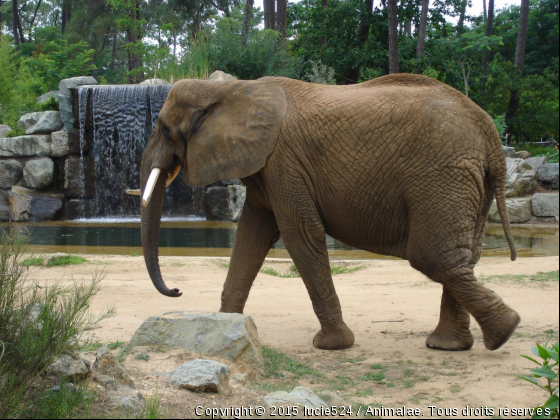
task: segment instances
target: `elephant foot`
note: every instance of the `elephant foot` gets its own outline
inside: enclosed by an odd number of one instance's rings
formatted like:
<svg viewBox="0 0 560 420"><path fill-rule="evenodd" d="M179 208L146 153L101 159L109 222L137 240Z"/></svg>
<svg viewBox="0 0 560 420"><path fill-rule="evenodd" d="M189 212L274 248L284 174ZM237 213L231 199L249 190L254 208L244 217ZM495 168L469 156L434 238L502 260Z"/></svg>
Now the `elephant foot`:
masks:
<svg viewBox="0 0 560 420"><path fill-rule="evenodd" d="M334 327L330 327L326 330L322 328L314 337L313 344L316 348L324 350L340 350L350 348L354 343L354 333L344 324Z"/></svg>
<svg viewBox="0 0 560 420"><path fill-rule="evenodd" d="M426 344L428 348L447 351L463 351L468 350L473 347L474 339L469 329L459 335L456 331L444 333L437 329L427 337Z"/></svg>
<svg viewBox="0 0 560 420"><path fill-rule="evenodd" d="M504 311L502 315L494 316L487 322L479 322L483 332L485 347L490 350L497 350L504 344L507 342L516 329L521 319L518 313L504 304Z"/></svg>

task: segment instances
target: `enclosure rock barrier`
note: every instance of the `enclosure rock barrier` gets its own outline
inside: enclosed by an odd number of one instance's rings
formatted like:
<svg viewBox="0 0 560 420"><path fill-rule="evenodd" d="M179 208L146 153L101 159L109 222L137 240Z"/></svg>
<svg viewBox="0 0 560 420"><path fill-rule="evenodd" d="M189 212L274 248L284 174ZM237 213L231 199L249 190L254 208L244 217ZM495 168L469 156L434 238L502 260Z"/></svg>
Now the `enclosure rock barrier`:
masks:
<svg viewBox="0 0 560 420"><path fill-rule="evenodd" d="M532 199L530 197L526 198L506 199L506 206L509 217L510 223L524 223L529 221L532 217ZM489 214L489 220L494 223L501 223L501 218L498 212L496 201L494 201Z"/></svg>
<svg viewBox="0 0 560 420"><path fill-rule="evenodd" d="M506 197L512 197L531 194L537 189L537 171L534 170L532 166L522 159L516 159L506 158L507 171L506 192Z"/></svg>
<svg viewBox="0 0 560 420"><path fill-rule="evenodd" d="M89 362L82 357L80 353L71 355L69 354L65 354L57 358L54 363L47 368L47 373L64 380L69 380L73 381L77 380L84 379L90 374L90 367Z"/></svg>
<svg viewBox="0 0 560 420"><path fill-rule="evenodd" d="M4 137L8 132L12 131L12 128L10 126L2 124L0 124L0 139Z"/></svg>
<svg viewBox="0 0 560 420"><path fill-rule="evenodd" d="M535 194L532 201L533 212L536 216L541 217L554 217L557 223L560 219L559 200L559 194Z"/></svg>
<svg viewBox="0 0 560 420"><path fill-rule="evenodd" d="M256 368L260 368L263 363L261 348L255 324L252 317L241 314L225 313L191 314L178 311L163 315L166 317L149 317L135 332L130 342L130 346L142 346L165 345L169 347L187 349L209 357L215 357Z"/></svg>
<svg viewBox="0 0 560 420"><path fill-rule="evenodd" d="M224 364L213 360L196 359L189 362L181 364L178 368L173 371L168 381L171 384L179 388L187 389L196 392L210 392L222 394L229 389L229 384L230 374L229 367Z"/></svg>
<svg viewBox="0 0 560 420"><path fill-rule="evenodd" d="M539 184L545 188L555 190L559 190L559 163L548 163L539 168L538 173L538 180Z"/></svg>
<svg viewBox="0 0 560 420"><path fill-rule="evenodd" d="M0 139L0 157L15 157L38 156L51 156L51 140L50 135L28 135L16 137Z"/></svg>
<svg viewBox="0 0 560 420"><path fill-rule="evenodd" d="M9 160L0 161L0 188L9 188L13 186L22 176L23 172L23 168L21 164L16 160L11 159Z"/></svg>
<svg viewBox="0 0 560 420"><path fill-rule="evenodd" d="M10 216L12 221L34 221L55 218L60 212L62 208L64 196L63 194L49 193L40 193L34 190L22 187L14 186L8 193L8 197L10 205Z"/></svg>
<svg viewBox="0 0 560 420"><path fill-rule="evenodd" d="M548 159L546 157L542 156L540 157L531 157L526 159L525 161L529 164L537 171L544 165L548 163Z"/></svg>
<svg viewBox="0 0 560 420"><path fill-rule="evenodd" d="M37 159L28 161L23 170L23 176L25 184L28 188L39 189L43 189L49 186L53 183L54 175L54 161L47 157Z"/></svg>
<svg viewBox="0 0 560 420"><path fill-rule="evenodd" d="M63 125L59 111L46 111L44 112L38 112L27 114L21 117L17 124L20 127L25 129L27 134L50 133L61 129Z"/></svg>

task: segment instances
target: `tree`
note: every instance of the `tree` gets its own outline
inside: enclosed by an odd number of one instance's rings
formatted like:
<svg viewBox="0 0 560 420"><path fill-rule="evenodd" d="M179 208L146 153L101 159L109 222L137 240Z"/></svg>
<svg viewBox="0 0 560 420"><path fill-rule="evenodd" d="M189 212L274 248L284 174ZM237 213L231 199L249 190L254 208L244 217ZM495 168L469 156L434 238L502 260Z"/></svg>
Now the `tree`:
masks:
<svg viewBox="0 0 560 420"><path fill-rule="evenodd" d="M424 49L426 33L427 23L427 19L429 4L429 0L422 0L422 5L420 22L418 30L418 37L416 53L416 59L419 59L424 53Z"/></svg>
<svg viewBox="0 0 560 420"><path fill-rule="evenodd" d="M277 30L282 36L282 38L286 38L286 20L287 6L288 0L277 0L276 28Z"/></svg>
<svg viewBox="0 0 560 420"><path fill-rule="evenodd" d="M399 73L399 59L398 36L398 27L397 4L397 0L387 0L388 8L388 15L389 37L389 73Z"/></svg>
<svg viewBox="0 0 560 420"><path fill-rule="evenodd" d="M461 3L460 7L461 7L460 11L460 15L457 27L457 29L456 33L457 37L460 37L463 32L465 16L466 15L466 11L468 4L468 0L462 0Z"/></svg>
<svg viewBox="0 0 560 420"><path fill-rule="evenodd" d="M487 37L491 37L493 34L494 12L494 0L489 0L488 5L488 15L486 21L486 33L485 33ZM483 74L485 75L487 72L488 63L490 58L490 50L486 50L483 55L482 64Z"/></svg>
<svg viewBox="0 0 560 420"><path fill-rule="evenodd" d="M263 0L264 12L264 25L265 29L269 29L274 30L275 28L275 0Z"/></svg>
<svg viewBox="0 0 560 420"><path fill-rule="evenodd" d="M244 38L248 35L250 27L252 16L253 18L253 12L254 0L246 0L244 14L244 18L243 25L242 34Z"/></svg>

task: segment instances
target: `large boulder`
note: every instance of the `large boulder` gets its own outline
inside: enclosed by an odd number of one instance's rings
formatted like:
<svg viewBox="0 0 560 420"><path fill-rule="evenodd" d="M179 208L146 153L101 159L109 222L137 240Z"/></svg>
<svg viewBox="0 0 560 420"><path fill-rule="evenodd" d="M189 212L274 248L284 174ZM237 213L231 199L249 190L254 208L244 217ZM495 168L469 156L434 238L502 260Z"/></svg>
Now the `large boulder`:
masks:
<svg viewBox="0 0 560 420"><path fill-rule="evenodd" d="M21 117L17 124L20 127L25 129L27 134L51 133L51 132L59 130L62 128L62 123L59 111L47 111L43 112L38 112L27 114Z"/></svg>
<svg viewBox="0 0 560 420"><path fill-rule="evenodd" d="M232 361L238 363L260 367L263 362L260 343L258 337L256 327L252 318L243 314L223 313L191 314L184 312L175 312L162 317L149 317L135 332L130 342L131 346L142 346L165 345L169 347L187 349L209 357L214 357Z"/></svg>
<svg viewBox="0 0 560 420"><path fill-rule="evenodd" d="M122 385L118 385L113 389L109 390L106 395L108 399L109 406L114 409L123 409L135 412L140 413L144 405L144 396L135 389Z"/></svg>
<svg viewBox="0 0 560 420"><path fill-rule="evenodd" d="M8 191L6 190L0 189L0 221L9 221L10 219L10 206L8 198Z"/></svg>
<svg viewBox="0 0 560 420"><path fill-rule="evenodd" d="M512 147L502 146L504 151L505 157L508 158L515 158L516 151L514 147Z"/></svg>
<svg viewBox="0 0 560 420"><path fill-rule="evenodd" d="M531 154L530 152L526 151L519 151L515 153L514 157L517 158L526 160L526 159L530 158Z"/></svg>
<svg viewBox="0 0 560 420"><path fill-rule="evenodd" d="M559 190L559 163L548 163L539 168L538 173L538 180L539 184L545 188L550 189Z"/></svg>
<svg viewBox="0 0 560 420"><path fill-rule="evenodd" d="M531 198L519 198L515 199L506 199L506 206L510 222L513 223L524 223L529 221L532 216L532 202ZM494 200L489 215L489 220L494 223L501 223L501 218L498 212L496 200Z"/></svg>
<svg viewBox="0 0 560 420"><path fill-rule="evenodd" d="M215 221L238 221L240 217L246 197L246 187L242 185L230 185L226 186L212 186L206 190L204 198L204 205L207 219Z"/></svg>
<svg viewBox="0 0 560 420"><path fill-rule="evenodd" d="M148 79L140 83L140 85L161 85L170 84L169 82L161 79L153 78L152 79Z"/></svg>
<svg viewBox="0 0 560 420"><path fill-rule="evenodd" d="M116 358L110 351L108 347L104 346L99 349L97 353L96 358L92 365L92 370L94 378L101 376L113 378L113 379L117 385L123 385L131 388L135 388L135 384L133 380Z"/></svg>
<svg viewBox="0 0 560 420"><path fill-rule="evenodd" d="M11 217L12 221L27 221L48 220L56 218L62 209L64 197L64 194L42 193L27 188L14 186L8 194L11 210Z"/></svg>
<svg viewBox="0 0 560 420"><path fill-rule="evenodd" d="M12 128L10 126L6 125L0 124L0 139L5 137L5 136L8 132L12 131Z"/></svg>
<svg viewBox="0 0 560 420"><path fill-rule="evenodd" d="M516 159L506 158L507 171L506 194L508 197L512 197L531 194L537 189L537 173L524 159Z"/></svg>
<svg viewBox="0 0 560 420"><path fill-rule="evenodd" d="M186 389L197 392L210 392L222 394L229 389L229 384L230 372L228 366L213 360L196 359L189 362L181 364L171 375L168 382L176 387Z"/></svg>
<svg viewBox="0 0 560 420"><path fill-rule="evenodd" d="M67 130L73 129L75 124L73 111L73 107L71 93L71 89L85 85L97 85L98 83L92 76L80 76L77 77L61 80L59 84L59 92L56 94L59 101L59 109L64 128Z"/></svg>
<svg viewBox="0 0 560 420"><path fill-rule="evenodd" d="M28 135L16 137L0 139L0 157L11 157L34 156L51 156L51 139L50 135Z"/></svg>
<svg viewBox="0 0 560 420"><path fill-rule="evenodd" d="M21 163L16 160L11 159L9 160L0 160L0 188L9 188L13 186L22 176L23 170Z"/></svg>
<svg viewBox="0 0 560 420"><path fill-rule="evenodd" d="M82 157L78 156L70 156L64 161L63 172L63 187L65 195L69 197L82 198L91 198L94 193L94 161L92 156L86 156Z"/></svg>
<svg viewBox="0 0 560 420"><path fill-rule="evenodd" d="M534 215L540 217L554 217L558 223L560 215L559 210L559 194L534 194L532 202L532 206Z"/></svg>
<svg viewBox="0 0 560 420"><path fill-rule="evenodd" d="M59 157L65 156L69 154L82 155L88 151L88 146L86 141L81 139L79 130L63 130L51 133L52 145L52 156Z"/></svg>
<svg viewBox="0 0 560 420"><path fill-rule="evenodd" d="M215 70L208 78L208 80L219 81L232 81L239 80L234 76L219 70Z"/></svg>
<svg viewBox="0 0 560 420"><path fill-rule="evenodd" d="M23 175L25 184L28 188L39 189L43 189L49 186L53 183L54 175L54 162L48 156L43 158L35 159L27 162L23 170Z"/></svg>
<svg viewBox="0 0 560 420"><path fill-rule="evenodd" d="M548 163L549 163L547 157L531 157L525 160L530 166L537 171L544 165Z"/></svg>
<svg viewBox="0 0 560 420"><path fill-rule="evenodd" d="M265 396L265 404L270 407L289 406L294 406L305 407L311 409L313 409L330 406L327 403L310 390L304 387L296 387L289 393L282 391L272 393Z"/></svg>
<svg viewBox="0 0 560 420"><path fill-rule="evenodd" d="M54 363L47 368L47 373L62 379L74 381L77 380L84 379L89 375L90 369L89 363L78 354L64 354L56 359Z"/></svg>

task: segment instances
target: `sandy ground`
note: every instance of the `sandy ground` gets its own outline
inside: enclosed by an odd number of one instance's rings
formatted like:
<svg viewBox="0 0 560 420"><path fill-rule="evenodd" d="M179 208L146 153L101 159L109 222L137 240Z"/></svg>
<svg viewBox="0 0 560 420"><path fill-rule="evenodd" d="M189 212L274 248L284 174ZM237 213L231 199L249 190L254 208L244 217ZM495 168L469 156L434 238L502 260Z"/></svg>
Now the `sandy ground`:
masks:
<svg viewBox="0 0 560 420"><path fill-rule="evenodd" d="M494 417L508 417L498 412L499 407L520 408L539 406L547 399L543 391L517 378L534 366L519 354L530 354L534 342L558 341L559 319L559 278L541 282L514 278L484 279L486 284L522 315L522 322L514 337L495 353L485 350L478 325L473 321L475 344L472 350L464 352L444 352L427 349L423 342L438 322L441 287L414 270L404 261L370 260L348 262L365 268L355 272L334 277L345 320L356 336L356 346L346 351L328 352L313 348L311 341L319 326L301 278L281 278L260 273L255 282L244 313L254 317L262 344L282 352L322 374L313 376L289 376L276 380L259 378L234 388L225 396L190 395L184 390L179 396L166 389L165 381L158 382L146 375L157 370L173 370L186 355L154 353L148 363L129 357L128 367L136 373L141 391L148 394L157 388L173 411L172 416L193 416L195 404L206 407L239 406L259 403L267 391L305 384L318 392L334 391L346 401L354 404L418 407L424 417L456 417L451 414L439 416L428 407L458 408L460 418L462 408L487 406L495 408ZM184 291L184 297L172 299L159 295L150 282L142 257L87 255L89 263L77 266L29 269L29 278L44 282L61 279L65 282L82 279L89 280L95 271L106 270L102 289L93 302L92 311L100 311L110 306L116 307L117 315L105 321L95 332L95 339L102 343L129 340L136 329L147 317L177 310L196 312L213 312L219 309L222 286L227 272L227 259L186 257L161 257L162 272L168 286ZM478 276L528 275L559 270L559 257L523 258L513 262L506 258L483 258L475 270ZM386 378L380 382L363 379L373 364L382 364ZM289 267L289 261L269 260L264 265L282 271Z"/></svg>

